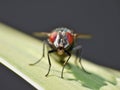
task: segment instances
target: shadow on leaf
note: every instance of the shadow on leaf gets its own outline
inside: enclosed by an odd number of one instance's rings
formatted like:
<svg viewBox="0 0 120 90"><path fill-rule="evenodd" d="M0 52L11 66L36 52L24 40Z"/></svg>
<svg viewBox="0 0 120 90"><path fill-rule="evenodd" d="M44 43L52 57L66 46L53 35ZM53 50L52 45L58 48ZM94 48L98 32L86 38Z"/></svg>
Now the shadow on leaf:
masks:
<svg viewBox="0 0 120 90"><path fill-rule="evenodd" d="M72 80L80 82L82 85L93 90L98 90L102 87L108 84L105 83L106 80L103 78L99 76L92 73L90 73L90 74L83 71L83 69L82 71L80 67L76 67L76 66L71 64L71 72L68 72L72 74L73 74L75 78L71 79L73 78L65 78L68 80Z"/></svg>

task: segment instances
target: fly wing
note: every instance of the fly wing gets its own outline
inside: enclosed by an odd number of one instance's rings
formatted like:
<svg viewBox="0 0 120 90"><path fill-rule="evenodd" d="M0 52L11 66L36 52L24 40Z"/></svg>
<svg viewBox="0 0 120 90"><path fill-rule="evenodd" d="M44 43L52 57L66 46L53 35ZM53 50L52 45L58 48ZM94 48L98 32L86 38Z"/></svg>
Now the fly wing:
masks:
<svg viewBox="0 0 120 90"><path fill-rule="evenodd" d="M38 37L49 37L50 35L50 33L46 32L35 32L32 34Z"/></svg>
<svg viewBox="0 0 120 90"><path fill-rule="evenodd" d="M75 39L76 38L87 39L91 39L92 37L92 35L88 34L74 34Z"/></svg>

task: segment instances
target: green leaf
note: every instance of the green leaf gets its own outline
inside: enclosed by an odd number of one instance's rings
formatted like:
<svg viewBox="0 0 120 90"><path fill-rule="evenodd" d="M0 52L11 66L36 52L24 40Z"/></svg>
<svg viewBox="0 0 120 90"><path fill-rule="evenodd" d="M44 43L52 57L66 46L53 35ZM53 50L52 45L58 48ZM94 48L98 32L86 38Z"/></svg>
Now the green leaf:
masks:
<svg viewBox="0 0 120 90"><path fill-rule="evenodd" d="M81 66L77 67L75 63L74 64L75 57L73 54L71 58L69 61L69 62L68 66L65 67L64 74L64 79L60 78L61 74L62 66L59 61L61 59L54 54L51 55L50 60L51 58L52 67L49 75L47 76L49 77L45 77L46 72L47 74L49 64L48 63L47 55L47 50L45 50L45 58L39 63L33 66L28 65L32 63L33 63L38 60L39 60L42 55L42 51L43 45L42 41L38 40L15 29L1 23L0 24L0 62L12 70L23 78L27 81L37 89L44 88L42 89L49 90L120 90L120 72L115 70L98 65L90 62L82 58L82 65L84 66L85 70L89 72L89 73L84 72L80 67Z"/></svg>

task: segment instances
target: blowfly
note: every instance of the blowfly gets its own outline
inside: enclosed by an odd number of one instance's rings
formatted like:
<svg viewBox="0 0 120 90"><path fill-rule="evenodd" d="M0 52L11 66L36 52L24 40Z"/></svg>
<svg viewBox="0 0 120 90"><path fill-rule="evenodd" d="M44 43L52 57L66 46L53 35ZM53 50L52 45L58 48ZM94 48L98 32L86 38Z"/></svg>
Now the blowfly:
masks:
<svg viewBox="0 0 120 90"><path fill-rule="evenodd" d="M76 53L75 52L76 56L76 61L79 56L79 62L81 66L82 70L86 72L86 71L82 65L81 62L81 58L82 46L78 44L79 45L76 45L77 41L77 38L86 39L92 38L91 37L91 35L87 34L73 33L73 31L72 30L65 27L60 27L62 28L57 28L52 31L51 33L45 32L35 32L34 35L40 37L47 37L48 39L44 41L43 46L43 53L40 59L34 63L29 65L34 65L38 63L42 60L45 55L44 56L45 52L45 44L49 45L51 48L52 49L48 51L47 54L49 66L47 74L44 76L48 76L51 68L51 63L50 56L48 56L52 53L57 53L57 55L61 57L65 57L68 56L67 60L64 61L61 74L61 78L63 78L63 72L65 67L69 60L71 56L72 51L75 51Z"/></svg>

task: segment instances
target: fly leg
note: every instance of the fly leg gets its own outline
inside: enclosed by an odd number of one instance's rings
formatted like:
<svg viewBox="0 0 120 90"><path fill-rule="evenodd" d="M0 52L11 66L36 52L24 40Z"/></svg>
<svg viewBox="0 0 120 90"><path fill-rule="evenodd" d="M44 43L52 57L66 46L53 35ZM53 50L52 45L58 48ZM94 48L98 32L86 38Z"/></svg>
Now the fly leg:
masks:
<svg viewBox="0 0 120 90"><path fill-rule="evenodd" d="M76 58L75 59L75 63L77 67L79 67L77 61L77 60L79 56L79 52L78 52L81 47L82 49L82 46L80 45L78 45L78 40L79 39L75 38L75 46L77 46L73 48L73 51L75 51Z"/></svg>
<svg viewBox="0 0 120 90"><path fill-rule="evenodd" d="M67 51L65 51L68 55L69 56L67 60L64 62L61 74L61 78L63 78L63 72L65 67L69 60L71 56L71 55L72 54Z"/></svg>
<svg viewBox="0 0 120 90"><path fill-rule="evenodd" d="M46 41L44 41L43 44L43 51L42 56L39 60L34 63L28 65L32 65L31 66L36 64L40 62L43 58L45 55L45 47Z"/></svg>
<svg viewBox="0 0 120 90"><path fill-rule="evenodd" d="M79 45L75 47L74 46L73 51L75 51L76 58L75 59L75 63L78 68L79 66L77 62L77 58L78 60L79 56L81 60L81 55L80 51L83 52L80 50L79 49L83 48L81 47L83 46ZM79 55L80 52L80 56Z"/></svg>
<svg viewBox="0 0 120 90"><path fill-rule="evenodd" d="M49 68L47 74L45 76L47 77L49 74L51 67L51 63L49 55L51 53L56 52L56 50L52 50L48 51L48 55L47 53L48 58Z"/></svg>
<svg viewBox="0 0 120 90"><path fill-rule="evenodd" d="M88 73L90 73L86 71L83 66L81 61L82 59L81 60L82 51L82 47L83 46L79 45L76 47L72 49L75 50L76 50L76 58L75 62L77 65L78 67L77 60L79 57L79 62L81 66L81 68L84 72Z"/></svg>

